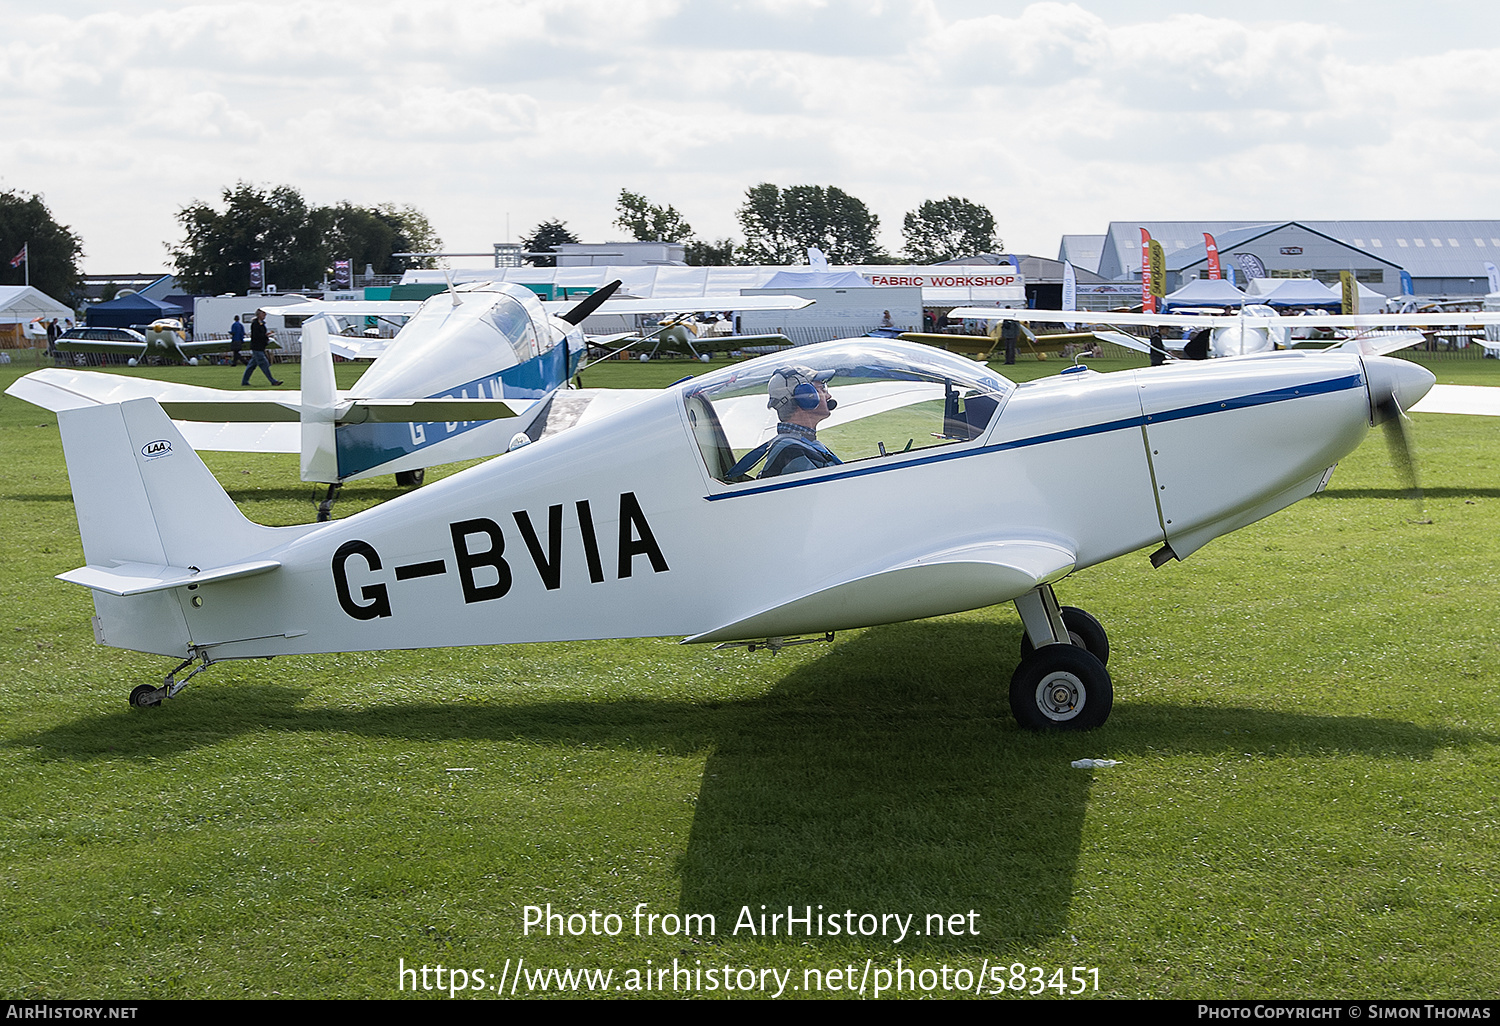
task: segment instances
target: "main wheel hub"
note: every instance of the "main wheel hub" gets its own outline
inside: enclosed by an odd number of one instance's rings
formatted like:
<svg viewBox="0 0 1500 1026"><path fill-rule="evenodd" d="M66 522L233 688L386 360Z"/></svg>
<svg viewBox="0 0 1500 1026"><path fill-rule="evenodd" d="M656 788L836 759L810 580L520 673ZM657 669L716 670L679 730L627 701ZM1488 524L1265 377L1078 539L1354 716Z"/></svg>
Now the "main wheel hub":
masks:
<svg viewBox="0 0 1500 1026"><path fill-rule="evenodd" d="M1068 719L1078 714L1085 700L1085 690L1081 681L1071 673L1055 673L1047 676L1038 688L1038 703L1043 712L1051 719L1060 720Z"/></svg>

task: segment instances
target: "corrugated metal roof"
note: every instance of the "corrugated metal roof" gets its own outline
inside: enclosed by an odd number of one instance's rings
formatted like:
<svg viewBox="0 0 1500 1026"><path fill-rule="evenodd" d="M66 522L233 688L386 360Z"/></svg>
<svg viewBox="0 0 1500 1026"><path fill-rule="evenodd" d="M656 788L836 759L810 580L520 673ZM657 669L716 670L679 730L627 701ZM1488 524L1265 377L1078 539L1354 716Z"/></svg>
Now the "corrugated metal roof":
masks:
<svg viewBox="0 0 1500 1026"><path fill-rule="evenodd" d="M1076 269L1083 269L1097 274L1106 239L1105 235L1075 235L1062 235L1059 251L1058 260L1071 262Z"/></svg>
<svg viewBox="0 0 1500 1026"><path fill-rule="evenodd" d="M1098 268L1100 275L1118 281L1140 273L1140 228L1144 227L1164 246L1169 266L1177 267L1203 258L1203 231L1213 234L1221 250L1253 235L1290 223L1296 223L1408 270L1412 278L1459 277L1483 277L1485 261L1500 263L1500 220L1310 221L1295 222L1205 221L1111 221Z"/></svg>

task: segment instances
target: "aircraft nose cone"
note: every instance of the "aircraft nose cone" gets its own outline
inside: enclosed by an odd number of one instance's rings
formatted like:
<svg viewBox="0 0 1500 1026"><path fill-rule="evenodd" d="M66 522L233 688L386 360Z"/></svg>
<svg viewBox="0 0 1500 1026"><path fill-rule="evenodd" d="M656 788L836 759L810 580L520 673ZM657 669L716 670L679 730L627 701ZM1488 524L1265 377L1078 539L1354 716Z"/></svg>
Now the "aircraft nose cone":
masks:
<svg viewBox="0 0 1500 1026"><path fill-rule="evenodd" d="M1396 358L1374 356L1365 358L1373 422L1378 424L1387 419L1381 410L1393 397L1402 411L1408 410L1425 396L1435 382L1435 376L1424 368L1410 361Z"/></svg>

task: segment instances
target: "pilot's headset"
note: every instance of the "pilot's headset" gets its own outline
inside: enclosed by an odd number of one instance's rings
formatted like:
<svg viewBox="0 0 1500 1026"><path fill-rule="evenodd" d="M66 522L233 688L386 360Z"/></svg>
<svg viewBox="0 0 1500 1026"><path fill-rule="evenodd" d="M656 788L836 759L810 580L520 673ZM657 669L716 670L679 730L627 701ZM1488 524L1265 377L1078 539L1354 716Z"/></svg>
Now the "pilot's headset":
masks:
<svg viewBox="0 0 1500 1026"><path fill-rule="evenodd" d="M805 411L815 409L820 401L815 382L820 378L813 370L804 366L796 365L778 369L773 375L770 382L768 407L779 410L790 403ZM827 408L830 412L836 408L838 401L830 396L827 402Z"/></svg>

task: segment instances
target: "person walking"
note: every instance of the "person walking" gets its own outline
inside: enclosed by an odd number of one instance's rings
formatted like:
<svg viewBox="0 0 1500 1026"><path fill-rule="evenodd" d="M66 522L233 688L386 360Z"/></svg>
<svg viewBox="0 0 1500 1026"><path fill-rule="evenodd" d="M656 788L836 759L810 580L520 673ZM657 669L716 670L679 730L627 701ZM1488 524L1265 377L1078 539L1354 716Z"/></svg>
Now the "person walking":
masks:
<svg viewBox="0 0 1500 1026"><path fill-rule="evenodd" d="M269 334L265 324L265 310L258 310L250 328L250 345L251 351L242 380L242 387L249 386L252 373L257 366L261 368L272 385L278 386L284 383L272 376L270 365L266 352L269 341Z"/></svg>

